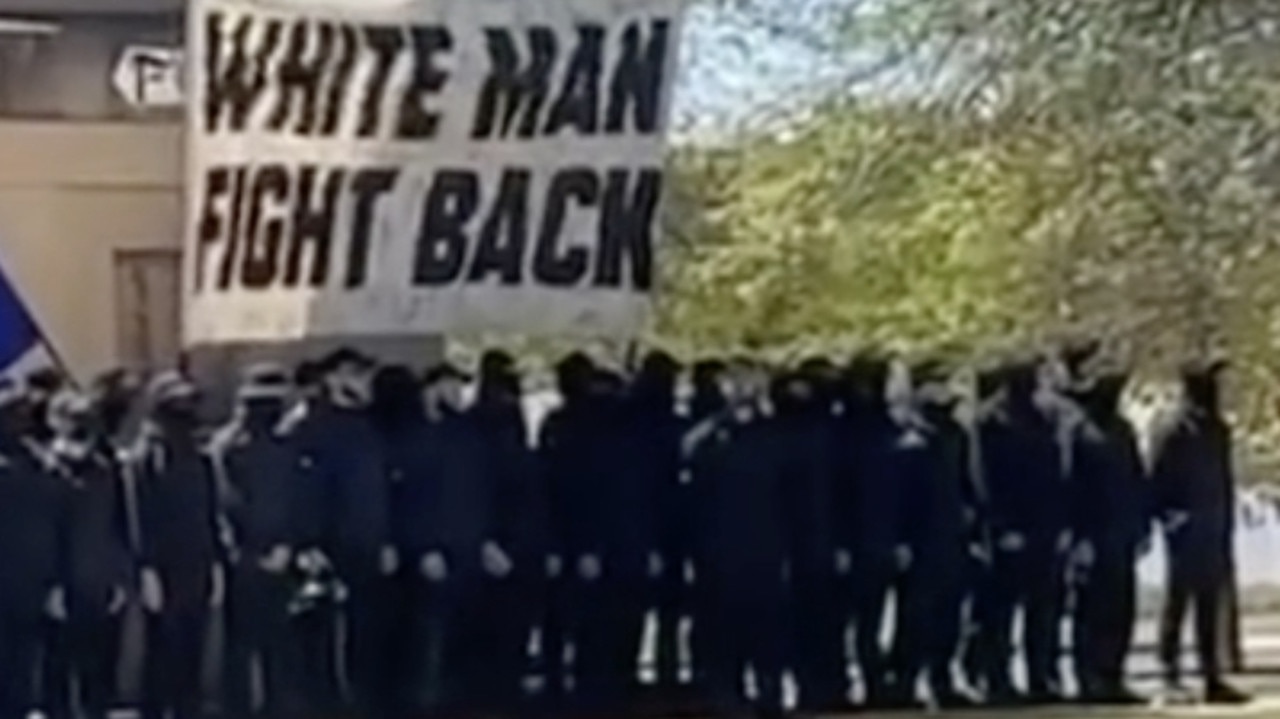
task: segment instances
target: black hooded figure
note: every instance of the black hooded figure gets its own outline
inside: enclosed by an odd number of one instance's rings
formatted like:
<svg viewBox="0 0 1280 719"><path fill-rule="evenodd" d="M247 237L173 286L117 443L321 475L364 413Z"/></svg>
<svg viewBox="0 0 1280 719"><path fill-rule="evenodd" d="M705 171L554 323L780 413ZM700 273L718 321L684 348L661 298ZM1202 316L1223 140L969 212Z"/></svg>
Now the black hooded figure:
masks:
<svg viewBox="0 0 1280 719"><path fill-rule="evenodd" d="M561 405L549 413L541 424L537 443L538 471L547 501L547 525L548 579L546 613L543 619L539 661L545 679L543 697L549 708L564 701L569 688L567 660L567 649L571 633L580 622L573 596L580 583L576 557L583 496L575 496L574 489L583 475L584 455L588 454L583 440L592 430L594 408L589 393L590 380L598 368L586 354L575 352L562 359L556 366L556 379Z"/></svg>
<svg viewBox="0 0 1280 719"><path fill-rule="evenodd" d="M54 438L49 448L52 474L61 481L64 500L59 572L60 606L46 652L44 679L47 712L55 717L70 717L78 706L88 719L103 719L115 698L115 674L119 656L121 620L134 571L122 470L111 445L101 436L102 408L80 393L65 391L55 396L50 405Z"/></svg>
<svg viewBox="0 0 1280 719"><path fill-rule="evenodd" d="M727 409L694 428L685 442L692 451L693 485L698 498L695 541L700 620L706 633L697 646L705 649L704 663L708 698L716 710L733 715L752 709L743 690L744 670L750 665L756 678L755 710L767 717L782 712L781 675L786 657L786 633L782 631L787 602L784 570L790 555L787 507L794 490L782 434L764 411L765 390L762 370L748 360L735 360L723 380Z"/></svg>
<svg viewBox="0 0 1280 719"><path fill-rule="evenodd" d="M35 685L45 610L58 578L63 500L61 483L45 470L32 450L32 440L22 434L24 407L12 387L3 389L7 396L0 400L0 507L4 508L5 520L0 523L0 719L24 719L36 704Z"/></svg>
<svg viewBox="0 0 1280 719"><path fill-rule="evenodd" d="M788 627L794 631L792 663L798 680L800 706L807 712L830 712L848 708L848 663L844 649L849 618L848 593L841 590L833 528L848 521L848 507L839 507L832 503L832 491L838 470L838 451L847 440L838 417L836 368L824 359L817 358L804 361L795 372L785 373L775 381L774 402L777 429L789 468L788 521L790 551L791 607Z"/></svg>
<svg viewBox="0 0 1280 719"><path fill-rule="evenodd" d="M198 390L176 371L157 378L151 386L152 419L132 457L136 497L143 606L147 611L147 645L142 714L147 719L191 719L204 711L201 675L210 609L223 596L222 551L219 538L219 509L217 481L213 461L197 414Z"/></svg>
<svg viewBox="0 0 1280 719"><path fill-rule="evenodd" d="M641 439L628 433L623 380L618 374L598 369L588 376L582 405L553 420L561 431L550 446L559 446L561 453L553 469L562 511L558 516L563 539L570 632L574 643L575 701L579 709L618 712L630 705L628 698L637 680L637 658L650 596L650 561L657 551L658 486L649 486L650 476L627 463L634 454L631 444ZM548 419L548 433L554 429L552 419Z"/></svg>
<svg viewBox="0 0 1280 719"><path fill-rule="evenodd" d="M1077 398L1086 418L1073 437L1074 557L1081 570L1073 624L1073 658L1081 698L1094 703L1133 703L1136 699L1124 684L1125 661L1130 649L1135 621L1138 548L1152 530L1151 495L1135 432L1120 412L1120 401L1128 379L1124 374L1106 374L1095 379L1091 387Z"/></svg>
<svg viewBox="0 0 1280 719"><path fill-rule="evenodd" d="M833 487L834 503L851 511L851 520L838 523L835 536L838 547L851 553L851 568L842 573L853 598L856 657L864 680L866 705L881 709L891 704L891 670L881 636L889 596L899 575L898 542L904 531L902 523L907 511L907 498L895 476L895 445L900 432L890 415L886 395L891 366L887 360L877 357L856 357L847 370L848 395L844 405L844 419L850 439L840 457L842 469Z"/></svg>
<svg viewBox="0 0 1280 719"><path fill-rule="evenodd" d="M518 710L524 699L524 680L530 670L528 648L533 629L544 617L547 593L546 559L548 539L546 486L538 472L536 459L529 442L530 433L524 412L522 381L512 356L492 349L481 357L475 404L470 411L481 433L485 448L487 481L494 494L492 541L511 561L510 571L502 576L486 573L485 611L493 646L488 658L489 696L504 710Z"/></svg>
<svg viewBox="0 0 1280 719"><path fill-rule="evenodd" d="M991 596L984 623L982 659L987 700L999 703L1017 700L1011 681L1012 631L1015 612L1021 610L1028 699L1034 702L1057 701L1061 696L1057 651L1063 601L1066 550L1064 539L1069 539L1070 493L1056 424L1038 404L1040 365L1032 361L1009 367L1006 376L1007 399L1000 411L985 419L978 430L993 546Z"/></svg>
<svg viewBox="0 0 1280 719"><path fill-rule="evenodd" d="M1234 521L1234 489L1231 431L1221 414L1218 377L1224 366L1216 364L1206 367L1189 368L1183 371L1184 408L1153 440L1152 477L1157 512L1162 526L1169 556L1166 602L1161 616L1160 653L1167 683L1174 689L1181 688L1180 647L1181 630L1189 609L1194 606L1196 644L1207 701L1236 704L1246 698L1222 679L1219 614L1222 590L1230 575Z"/></svg>
<svg viewBox="0 0 1280 719"><path fill-rule="evenodd" d="M894 698L901 703L914 703L914 690L919 678L925 678L932 705L947 708L965 706L970 702L955 686L951 668L959 650L965 565L969 533L965 515L976 491L969 464L967 440L954 415L957 399L949 385L950 376L943 363L928 361L912 367L912 408L893 451L894 481L905 494L910 516L903 521L904 533L901 542L909 549L898 596L901 620L895 626Z"/></svg>
<svg viewBox="0 0 1280 719"><path fill-rule="evenodd" d="M303 481L315 522L304 540L308 550L317 549L328 561L348 594L342 609L345 616L345 637L341 650L351 695L348 699L355 709L370 716L380 716L392 710L396 696L396 670L386 664L394 655L390 647L393 635L388 608L392 578L398 570L398 557L394 549L391 522L391 484L382 441L369 415L370 383L373 361L345 348L330 355L323 363L326 370L325 390L295 429L303 470Z"/></svg>
<svg viewBox="0 0 1280 719"><path fill-rule="evenodd" d="M689 543L691 501L689 484L682 481L681 443L686 422L676 411L676 383L680 370L679 362L665 352L653 351L644 357L633 381L625 409L626 458L620 459L628 491L649 516L637 518L632 551L649 551L647 586L648 603L657 607L657 679L664 703L676 701L680 686L680 625L692 607L691 585L686 570L693 560Z"/></svg>
<svg viewBox="0 0 1280 719"><path fill-rule="evenodd" d="M227 643L224 655L224 709L237 717L264 716L295 716L303 712L298 638L293 631L289 606L295 590L293 570L305 528L315 521L303 514L309 508L302 493L301 459L293 436L281 430L292 384L283 368L265 364L248 367L237 393L237 417L220 438L216 455L221 473L223 507L228 527L228 585L225 618ZM255 666L260 669L262 684L261 704L254 702Z"/></svg>

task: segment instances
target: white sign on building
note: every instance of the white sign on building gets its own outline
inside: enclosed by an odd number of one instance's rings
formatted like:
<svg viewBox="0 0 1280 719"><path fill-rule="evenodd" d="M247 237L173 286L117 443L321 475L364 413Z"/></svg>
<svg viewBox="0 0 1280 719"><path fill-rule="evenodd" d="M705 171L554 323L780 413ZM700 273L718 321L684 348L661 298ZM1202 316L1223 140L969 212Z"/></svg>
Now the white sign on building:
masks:
<svg viewBox="0 0 1280 719"><path fill-rule="evenodd" d="M112 76L112 85L121 98L137 109L152 109L180 107L183 102L183 50L179 48L135 45L125 47L115 66Z"/></svg>
<svg viewBox="0 0 1280 719"><path fill-rule="evenodd" d="M658 249L669 99L675 75L683 0L399 0L395 3L308 4L278 0L197 0L189 13L188 207L186 236L184 331L188 344L283 341L314 337L405 336L481 330L538 334L632 336L647 317Z"/></svg>

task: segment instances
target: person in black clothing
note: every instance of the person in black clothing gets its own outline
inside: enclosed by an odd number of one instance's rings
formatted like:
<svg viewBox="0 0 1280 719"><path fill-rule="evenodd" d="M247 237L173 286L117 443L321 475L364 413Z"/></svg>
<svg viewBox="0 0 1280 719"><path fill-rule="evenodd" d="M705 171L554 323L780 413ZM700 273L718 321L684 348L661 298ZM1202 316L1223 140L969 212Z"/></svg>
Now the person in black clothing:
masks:
<svg viewBox="0 0 1280 719"><path fill-rule="evenodd" d="M756 679L755 709L768 717L782 712L781 677L786 655L786 637L779 622L767 619L784 616L787 602L784 571L790 553L786 510L791 486L782 435L765 414L766 380L763 372L749 360L736 360L726 372L721 384L726 403L725 411L697 425L685 438L686 447L692 456L697 513L695 545L699 601L707 635L698 645L708 653L705 659L709 700L718 711L736 715L751 708L743 689L744 670L750 665Z"/></svg>
<svg viewBox="0 0 1280 719"><path fill-rule="evenodd" d="M1061 697L1056 636L1060 626L1066 545L1069 540L1069 492L1057 426L1036 402L1041 380L1039 363L1025 362L1007 369L1006 400L1000 411L986 418L978 430L993 545L993 559L989 613L984 619L983 668L988 702L1004 703L1021 700L1014 690L1009 670L1013 644L1011 636L1015 612L1022 609L1023 651L1026 660L1027 698L1033 702L1055 701Z"/></svg>
<svg viewBox="0 0 1280 719"><path fill-rule="evenodd" d="M223 510L227 519L229 567L224 662L224 709L236 717L297 715L302 709L297 638L293 631L289 609L296 583L291 571L307 519L301 514L308 508L301 493L300 457L291 437L281 427L290 392L290 381L284 370L271 364L249 367L237 393L238 415L219 442L215 455L221 472ZM253 691L256 666L262 678L262 702L255 705Z"/></svg>
<svg viewBox="0 0 1280 719"><path fill-rule="evenodd" d="M696 549L695 540L696 521L699 510L696 505L697 493L692 481L693 473L686 453L682 452L682 470L683 502L676 507L676 522L689 528L685 534L687 611L689 631L686 639L689 651L687 671L692 680L693 694L705 697L708 693L705 686L706 674L702 661L709 653L705 643L708 636L706 619L701 614L702 603L698 599L698 583L694 553ZM684 425L687 430L724 411L726 402L722 392L722 381L727 368L725 362L719 359L705 359L694 363L690 373L690 394L684 406ZM672 627L663 641L667 657L674 656L669 648L678 644L678 627Z"/></svg>
<svg viewBox="0 0 1280 719"><path fill-rule="evenodd" d="M688 421L676 409L676 385L681 369L679 363L665 352L654 351L644 357L632 385L625 419L634 440L630 446L635 455L626 462L635 463L634 470L647 476L642 482L653 489L657 508L655 522L657 534L657 576L654 587L657 613L655 670L660 704L668 710L678 708L688 699L682 695L681 625L692 612L692 587L689 574L692 562L690 542L690 489L681 454L681 441Z"/></svg>
<svg viewBox="0 0 1280 719"><path fill-rule="evenodd" d="M490 636L488 662L490 708L518 713L526 708L525 681L530 671L529 644L534 628L545 614L547 591L546 557L548 540L546 487L536 469L536 458L530 447L530 436L523 410L521 378L511 357L500 351L489 351L481 358L476 400L470 411L484 444L485 468L495 501L490 538L512 562L509 573L486 572L483 597Z"/></svg>
<svg viewBox="0 0 1280 719"><path fill-rule="evenodd" d="M858 357L848 369L849 396L846 402L845 415L852 439L842 460L845 476L837 485L837 492L852 509L852 519L839 534L852 553L849 577L854 599L856 653L864 684L864 703L872 708L885 708L900 702L901 697L893 697L895 684L881 636L889 596L905 564L900 540L907 499L901 483L897 482L894 465L900 430L890 415L887 399L887 388L891 367L887 360L874 357Z"/></svg>
<svg viewBox="0 0 1280 719"><path fill-rule="evenodd" d="M946 708L967 706L970 702L955 685L951 667L958 653L963 596L963 576L969 533L965 513L976 491L970 471L966 438L954 415L957 398L949 384L950 376L941 363L930 361L913 366L911 410L896 444L891 464L895 482L905 494L909 515L901 520L908 557L897 602L901 609L895 628L894 697L901 703L915 703L914 689L921 674L928 683L931 705Z"/></svg>
<svg viewBox="0 0 1280 719"><path fill-rule="evenodd" d="M584 446L582 438L592 422L589 418L594 408L589 392L589 383L597 368L588 356L573 352L556 365L556 375L561 404L547 415L540 428L537 444L539 471L548 505L548 576L547 611L542 624L540 656L545 683L543 692L546 708L562 708L559 704L568 700L569 678L566 656L572 632L583 623L579 613L582 609L574 599L575 593L593 576L599 576L599 558L577 557L582 515L577 509L586 499L572 492L576 477L582 477Z"/></svg>
<svg viewBox="0 0 1280 719"><path fill-rule="evenodd" d="M661 488L643 486L649 478L627 463L633 438L627 434L622 377L598 368L586 375L582 397L546 419L543 448L548 458L557 501L557 518L565 560L565 598L574 652L575 703L580 710L619 711L627 705L626 698L637 678L636 658L643 627L649 560L656 551L656 498Z"/></svg>
<svg viewBox="0 0 1280 719"><path fill-rule="evenodd" d="M1160 622L1160 655L1169 689L1181 690L1180 645L1181 630L1189 608L1194 605L1196 644L1205 687L1205 698L1210 702L1233 703L1244 701L1245 696L1224 681L1219 653L1219 626L1220 594L1231 565L1234 522L1234 479L1232 465L1231 430L1222 417L1219 396L1219 376L1224 366L1216 363L1207 367L1190 367L1183 370L1184 407L1158 434L1153 442L1152 477L1157 512L1163 528L1169 558L1166 600Z"/></svg>
<svg viewBox="0 0 1280 719"><path fill-rule="evenodd" d="M192 384L176 372L158 376L150 388L153 409L150 423L132 457L139 528L142 600L147 614L147 639L143 707L144 719L189 719L204 711L200 679L210 607L222 599L222 580L218 496L214 470L197 417L198 392Z"/></svg>
<svg viewBox="0 0 1280 719"><path fill-rule="evenodd" d="M54 433L50 449L51 469L63 492L63 513L56 621L46 651L44 678L46 709L54 717L70 717L76 712L90 719L105 717L115 698L115 672L118 660L121 620L133 571L125 502L125 489L114 451L100 433L100 418L90 398L72 391L62 391L50 401L50 426Z"/></svg>
<svg viewBox="0 0 1280 719"><path fill-rule="evenodd" d="M0 392L0 506L4 508L5 518L0 524L0 719L24 719L37 703L35 692L43 621L54 597L63 591L58 588L63 514L62 483L45 470L34 447L34 440L22 433L27 425L26 408L16 387L8 383Z"/></svg>
<svg viewBox="0 0 1280 719"><path fill-rule="evenodd" d="M850 613L847 607L848 596L839 585L833 527L846 520L849 508L833 505L833 487L838 470L837 451L847 438L840 435L843 428L837 421L835 366L818 358L803 362L797 371L785 373L775 381L774 404L778 424L789 467L789 506L791 599L790 628L794 629L793 664L799 686L800 705L805 711L828 712L848 707L848 664L845 654L845 637ZM781 621L782 617L760 621Z"/></svg>
<svg viewBox="0 0 1280 719"><path fill-rule="evenodd" d="M344 643L341 650L350 695L346 698L356 711L374 717L391 713L398 693L396 669L388 663L393 659L390 603L392 578L399 566L391 530L391 483L385 460L382 441L368 414L373 361L349 349L340 349L325 359L325 388L323 396L314 400L295 430L303 469L303 482L316 523L304 536L304 547L317 549L327 561L346 590Z"/></svg>
<svg viewBox="0 0 1280 719"><path fill-rule="evenodd" d="M1120 412L1120 402L1128 377L1120 373L1110 373L1097 377L1091 386L1076 397L1086 419L1074 434L1073 470L1075 560L1082 570L1073 619L1073 658L1081 699L1091 703L1134 703L1138 698L1129 691L1124 682L1125 661L1130 649L1135 621L1138 548L1150 534L1152 518L1150 492L1135 432Z"/></svg>

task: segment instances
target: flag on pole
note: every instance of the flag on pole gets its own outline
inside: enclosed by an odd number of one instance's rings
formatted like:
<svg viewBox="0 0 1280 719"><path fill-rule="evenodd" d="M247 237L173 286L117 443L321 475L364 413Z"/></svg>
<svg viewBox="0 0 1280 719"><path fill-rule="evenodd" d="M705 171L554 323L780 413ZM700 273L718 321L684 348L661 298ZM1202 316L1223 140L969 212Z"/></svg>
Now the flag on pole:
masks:
<svg viewBox="0 0 1280 719"><path fill-rule="evenodd" d="M13 381L25 378L36 372L52 369L66 375L65 369L55 350L44 334L2 267L0 267L0 377Z"/></svg>

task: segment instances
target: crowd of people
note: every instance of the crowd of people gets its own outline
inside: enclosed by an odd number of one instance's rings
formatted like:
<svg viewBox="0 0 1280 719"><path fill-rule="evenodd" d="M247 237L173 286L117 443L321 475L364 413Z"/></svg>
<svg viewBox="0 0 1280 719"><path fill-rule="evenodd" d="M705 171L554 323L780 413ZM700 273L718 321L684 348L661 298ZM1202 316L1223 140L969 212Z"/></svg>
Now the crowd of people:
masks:
<svg viewBox="0 0 1280 719"><path fill-rule="evenodd" d="M611 715L659 706L739 716L837 712L852 709L1140 701L1127 687L1125 667L1135 620L1136 562L1153 529L1163 532L1171 559L1159 654L1169 688L1182 688L1180 629L1192 607L1205 700L1245 701L1224 679L1217 620L1220 589L1231 562L1233 507L1230 432L1218 405L1218 365L1189 366L1183 373L1184 405L1145 454L1119 408L1128 377L1079 348L1060 353L1065 373L1046 372L1043 356L977 370L976 401L961 413L954 365L914 361L906 391L889 392L892 362L871 356L769 369L749 359L699 362L688 370L658 351L624 374L575 353L556 366L560 404L532 431L522 407L522 382L511 356L490 351L473 377L446 363L420 373L344 350L291 371L269 364L246 368L230 423L202 422L201 391L179 371L148 382L143 425L126 432L134 394L116 374L81 392L44 377L0 393L0 719L18 719L37 707L48 716L102 718L115 701L121 616L132 606L145 615L143 719L192 719L215 705L224 716L395 716L550 713ZM215 610L225 634L216 696L205 697L201 667ZM642 688L637 663L648 617L655 617L654 682ZM782 695L788 673L799 692L794 707Z"/></svg>

